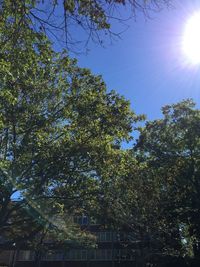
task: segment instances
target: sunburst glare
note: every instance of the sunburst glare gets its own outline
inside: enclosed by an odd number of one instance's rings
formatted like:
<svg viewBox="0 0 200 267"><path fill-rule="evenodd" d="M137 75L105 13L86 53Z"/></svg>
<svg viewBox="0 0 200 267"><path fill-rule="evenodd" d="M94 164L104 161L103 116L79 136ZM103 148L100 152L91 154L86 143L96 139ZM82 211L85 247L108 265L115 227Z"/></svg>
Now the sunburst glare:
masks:
<svg viewBox="0 0 200 267"><path fill-rule="evenodd" d="M182 48L183 52L186 57L188 61L188 63L195 65L200 64L200 11L198 11L193 14L186 23L182 41Z"/></svg>

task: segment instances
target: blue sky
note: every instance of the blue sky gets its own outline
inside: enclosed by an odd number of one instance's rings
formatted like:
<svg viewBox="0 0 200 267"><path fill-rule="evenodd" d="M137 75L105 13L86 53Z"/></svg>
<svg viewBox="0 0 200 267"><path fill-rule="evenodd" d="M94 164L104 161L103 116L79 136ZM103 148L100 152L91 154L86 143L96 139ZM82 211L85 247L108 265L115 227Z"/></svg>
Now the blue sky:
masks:
<svg viewBox="0 0 200 267"><path fill-rule="evenodd" d="M87 67L91 69L93 73L102 75L106 83L109 90L114 89L125 97L130 100L132 109L138 114L146 114L148 119L155 119L161 117L161 113L160 109L163 105L175 103L187 98L193 98L198 105L200 104L200 66L192 66L187 63L181 49L181 42L184 29L187 20L195 11L200 10L200 1L183 0L177 2L174 8L165 9L158 13L151 14L151 19L146 19L142 14L138 13L135 21L129 21L129 28L122 36L122 40L119 40L112 45L105 48L100 47L93 44L90 45L90 51L88 55L82 55L78 56L79 65L83 67Z"/></svg>

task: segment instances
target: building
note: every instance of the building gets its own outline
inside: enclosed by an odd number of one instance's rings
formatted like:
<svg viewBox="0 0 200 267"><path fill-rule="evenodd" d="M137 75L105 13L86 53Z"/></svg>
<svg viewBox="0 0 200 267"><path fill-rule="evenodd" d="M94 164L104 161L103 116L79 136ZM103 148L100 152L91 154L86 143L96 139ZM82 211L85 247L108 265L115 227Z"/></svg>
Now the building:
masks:
<svg viewBox="0 0 200 267"><path fill-rule="evenodd" d="M118 267L129 266L133 267L139 265L141 257L141 242L138 241L133 232L126 232L114 231L104 227L99 224L89 224L87 216L81 216L75 218L75 222L80 224L83 227L87 227L91 233L96 236L97 243L96 248L92 248L76 247L68 249L61 249L57 248L49 249L41 258L40 267L77 267L97 267L101 266L108 267ZM25 267L36 267L35 256L35 251L24 248L18 251L10 249L0 251L0 266Z"/></svg>

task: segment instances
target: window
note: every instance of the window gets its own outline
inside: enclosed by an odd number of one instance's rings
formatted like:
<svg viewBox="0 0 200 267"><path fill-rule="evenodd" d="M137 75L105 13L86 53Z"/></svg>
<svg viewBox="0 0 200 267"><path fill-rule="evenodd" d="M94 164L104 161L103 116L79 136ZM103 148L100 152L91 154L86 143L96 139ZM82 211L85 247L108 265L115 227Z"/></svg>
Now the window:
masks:
<svg viewBox="0 0 200 267"><path fill-rule="evenodd" d="M99 232L95 234L97 235L97 241L100 242L112 242L112 232Z"/></svg>
<svg viewBox="0 0 200 267"><path fill-rule="evenodd" d="M72 260L87 260L87 250L73 249L72 249L68 251L65 256L65 259Z"/></svg>
<svg viewBox="0 0 200 267"><path fill-rule="evenodd" d="M110 249L98 249L94 250L91 250L89 256L90 254L90 260L112 260L112 250Z"/></svg>
<svg viewBox="0 0 200 267"><path fill-rule="evenodd" d="M87 258L87 250L81 250L81 258L82 260L86 260Z"/></svg>
<svg viewBox="0 0 200 267"><path fill-rule="evenodd" d="M19 252L18 259L20 261L29 261L33 259L34 257L33 252L32 252L29 250L22 250Z"/></svg>
<svg viewBox="0 0 200 267"><path fill-rule="evenodd" d="M87 216L85 215L81 215L83 216L75 216L74 219L74 223L81 225L87 225L89 222L89 220Z"/></svg>
<svg viewBox="0 0 200 267"><path fill-rule="evenodd" d="M62 260L63 258L63 252L59 251L49 251L43 258L43 260L56 260L54 261L58 260Z"/></svg>

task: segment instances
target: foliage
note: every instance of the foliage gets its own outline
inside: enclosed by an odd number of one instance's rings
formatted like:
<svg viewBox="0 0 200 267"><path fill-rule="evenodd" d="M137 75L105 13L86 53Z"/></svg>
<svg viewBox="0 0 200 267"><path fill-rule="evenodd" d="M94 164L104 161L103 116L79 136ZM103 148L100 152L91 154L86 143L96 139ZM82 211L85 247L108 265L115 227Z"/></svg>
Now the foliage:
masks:
<svg viewBox="0 0 200 267"><path fill-rule="evenodd" d="M100 76L94 76L89 70L78 67L76 60L70 59L66 52L56 54L44 32L49 22L36 15L37 5L42 6L41 1L3 1L1 6L0 35L0 207L0 230L9 245L16 243L19 248L25 243L41 251L46 248L44 240L53 239L55 244L59 246L71 241L89 244L93 241L92 237L72 223L73 214L87 214L114 228L134 231L133 241L141 240L143 248L148 248L148 253L143 251L144 258L155 252L164 255L189 256L199 257L200 229L200 186L199 182L200 128L200 112L190 99L174 105L167 106L162 109L164 118L146 123L141 132L137 143L132 150L121 149L122 142L131 140L132 125L143 118L135 115L130 109L129 102L114 91L107 92L105 84ZM81 19L82 23L90 22L94 31L109 30L110 25L107 12L109 5L124 5L127 1L107 1L104 7L100 1L64 1L65 20L76 18L76 23ZM38 20L43 28L34 27L33 18ZM51 3L54 11L60 5L55 1ZM16 194L18 199L14 201Z"/></svg>
<svg viewBox="0 0 200 267"><path fill-rule="evenodd" d="M44 34L36 32L30 26L29 18L21 21L20 15L14 18L10 15L4 14L1 21L0 36L0 131L0 182L1 186L0 203L0 224L1 234L5 236L10 240L20 242L36 237L36 233L48 230L51 235L52 226L58 238L58 231L63 239L71 239L76 237L80 240L80 235L69 222L75 212L83 213L88 212L97 206L97 191L101 191L102 186L101 179L105 179L102 171L108 156L111 160L119 149L122 141L127 141L131 139L132 123L138 120L137 116L129 109L129 102L113 91L106 93L106 86L101 77L92 75L90 71L78 67L75 60L71 59L65 52L61 54L54 52L49 41ZM20 31L17 31L16 23L20 24ZM18 201L12 201L17 194ZM10 8L11 2L5 2Z"/></svg>
<svg viewBox="0 0 200 267"><path fill-rule="evenodd" d="M200 235L199 226L199 205L200 201L199 194L199 179L200 131L200 111L195 108L195 104L190 100L186 100L177 104L165 106L162 110L164 117L163 119L148 122L142 131L136 148L143 154L150 170L154 170L155 174L154 179L156 179L159 186L159 204L160 220L162 223L162 231L168 233L168 243L169 247L174 249L185 255L199 256L199 249L198 247ZM182 251L172 242L175 238L182 245Z"/></svg>
<svg viewBox="0 0 200 267"><path fill-rule="evenodd" d="M56 41L64 42L67 47L70 51L77 52L85 46L86 47L91 40L103 46L108 36L111 41L119 36L127 27L125 22L132 17L134 17L137 11L143 12L145 16L148 16L148 11L157 11L166 6L170 5L172 1L170 0L159 0L143 1L117 0L106 0L102 1L98 0L70 0L58 1L53 0L49 1L43 0L17 0L13 1L5 0L1 3L0 11L3 14L14 20L18 17L18 22L16 26L18 32L23 21L28 19L32 22L32 27L39 32L40 31L50 36L50 39L54 39ZM116 24L117 20L119 28L118 32L112 29L112 25ZM123 8L125 9L123 13Z"/></svg>

